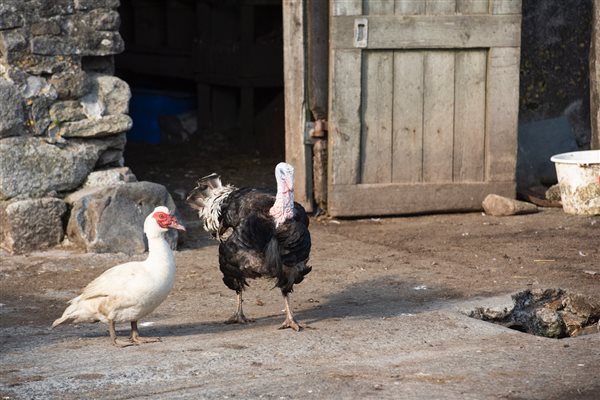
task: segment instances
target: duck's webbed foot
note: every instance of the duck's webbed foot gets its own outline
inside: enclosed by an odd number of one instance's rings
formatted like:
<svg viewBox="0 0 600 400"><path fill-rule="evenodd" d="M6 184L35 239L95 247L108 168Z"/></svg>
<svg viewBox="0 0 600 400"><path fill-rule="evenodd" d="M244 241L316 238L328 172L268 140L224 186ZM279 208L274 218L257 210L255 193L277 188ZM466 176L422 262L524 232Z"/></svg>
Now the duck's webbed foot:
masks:
<svg viewBox="0 0 600 400"><path fill-rule="evenodd" d="M133 345L134 344L153 343L157 342L161 342L161 339L158 337L140 337L137 325L137 321L131 321L131 334L129 338Z"/></svg>
<svg viewBox="0 0 600 400"><path fill-rule="evenodd" d="M130 340L123 340L118 338L116 334L114 321L110 320L109 321L108 328L111 341L114 346L122 348L134 345L134 343Z"/></svg>

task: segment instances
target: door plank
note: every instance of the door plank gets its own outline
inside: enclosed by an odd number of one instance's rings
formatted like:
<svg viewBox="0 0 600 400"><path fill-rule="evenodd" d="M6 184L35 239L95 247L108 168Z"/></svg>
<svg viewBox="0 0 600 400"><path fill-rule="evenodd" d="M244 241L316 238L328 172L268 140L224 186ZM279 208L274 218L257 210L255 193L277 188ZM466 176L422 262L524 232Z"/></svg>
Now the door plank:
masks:
<svg viewBox="0 0 600 400"><path fill-rule="evenodd" d="M363 11L365 15L379 15L394 14L394 0L364 0Z"/></svg>
<svg viewBox="0 0 600 400"><path fill-rule="evenodd" d="M378 51L376 52L363 52L363 59L362 110L361 157L361 183L382 183L391 181L392 149L392 121L393 91L393 51Z"/></svg>
<svg viewBox="0 0 600 400"><path fill-rule="evenodd" d="M425 14L426 10L426 3L422 0L395 0L395 15L412 15Z"/></svg>
<svg viewBox="0 0 600 400"><path fill-rule="evenodd" d="M437 49L507 47L518 47L520 43L520 26L521 20L519 15L413 15L409 16L399 15L376 15L368 17L369 27L367 49L425 49L430 48ZM330 41L332 48L354 48L354 29L355 17L351 16L333 17Z"/></svg>
<svg viewBox="0 0 600 400"><path fill-rule="evenodd" d="M456 12L456 0L426 0L426 13L430 15L452 14Z"/></svg>
<svg viewBox="0 0 600 400"><path fill-rule="evenodd" d="M366 216L400 214L411 214L427 212L442 212L476 210L481 210L483 200L490 192L509 197L514 196L514 185L510 182L477 182L475 183L461 183L381 184L337 185L332 187L328 210L331 216Z"/></svg>
<svg viewBox="0 0 600 400"><path fill-rule="evenodd" d="M454 91L455 57L454 52L445 51L429 52L425 56L424 71L424 82L423 163L423 181L428 182L444 182L452 180L452 163L454 104Z"/></svg>
<svg viewBox="0 0 600 400"><path fill-rule="evenodd" d="M518 117L519 69L520 52L518 48L492 48L488 55L487 105L486 116L486 179L493 181L514 181L515 175L517 144L517 137L516 133Z"/></svg>
<svg viewBox="0 0 600 400"><path fill-rule="evenodd" d="M332 16L337 16L362 15L362 0L331 0L330 6L331 8L330 12Z"/></svg>
<svg viewBox="0 0 600 400"><path fill-rule="evenodd" d="M330 111L329 138L329 158L328 173L331 184L354 184L358 183L360 167L360 144L361 122L360 118L361 102L361 50L333 50L330 65L334 79L330 80L330 86L329 107Z"/></svg>
<svg viewBox="0 0 600 400"><path fill-rule="evenodd" d="M483 50L461 51L456 54L456 61L454 131L453 181L484 181L485 113L485 100L487 56L487 52Z"/></svg>
<svg viewBox="0 0 600 400"><path fill-rule="evenodd" d="M489 11L489 0L457 0L456 10L460 13L469 15L478 14L487 14Z"/></svg>
<svg viewBox="0 0 600 400"><path fill-rule="evenodd" d="M521 14L522 6L522 0L493 0L492 9L492 14Z"/></svg>
<svg viewBox="0 0 600 400"><path fill-rule="evenodd" d="M394 89L393 112L393 147L392 182L418 182L422 180L422 169L423 157L422 153L423 137L423 72L424 52L412 51L396 51L394 55Z"/></svg>

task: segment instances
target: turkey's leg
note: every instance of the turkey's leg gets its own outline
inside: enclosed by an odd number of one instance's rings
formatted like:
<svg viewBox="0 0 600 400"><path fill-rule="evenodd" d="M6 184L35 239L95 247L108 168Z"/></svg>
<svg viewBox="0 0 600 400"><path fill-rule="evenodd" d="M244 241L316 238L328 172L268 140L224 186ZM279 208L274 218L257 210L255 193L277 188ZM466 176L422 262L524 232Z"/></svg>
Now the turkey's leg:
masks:
<svg viewBox="0 0 600 400"><path fill-rule="evenodd" d="M229 324L237 323L244 324L250 322L254 322L251 320L246 318L243 312L242 304L243 302L242 296L242 292L240 291L238 292L237 293L237 307L236 312L224 323Z"/></svg>
<svg viewBox="0 0 600 400"><path fill-rule="evenodd" d="M133 343L128 341L125 341L118 339L116 334L115 327L115 323L113 320L109 320L108 323L108 328L110 337L113 345L117 346L118 347L125 347L133 345Z"/></svg>
<svg viewBox="0 0 600 400"><path fill-rule="evenodd" d="M278 329L283 329L290 328L296 331L299 331L303 329L301 325L297 322L292 312L291 307L289 303L289 295L284 293L284 300L285 306L286 318L282 325Z"/></svg>
<svg viewBox="0 0 600 400"><path fill-rule="evenodd" d="M131 321L131 332L130 339L133 343L138 344L146 343L161 342L161 339L157 337L141 337L138 330L137 321Z"/></svg>

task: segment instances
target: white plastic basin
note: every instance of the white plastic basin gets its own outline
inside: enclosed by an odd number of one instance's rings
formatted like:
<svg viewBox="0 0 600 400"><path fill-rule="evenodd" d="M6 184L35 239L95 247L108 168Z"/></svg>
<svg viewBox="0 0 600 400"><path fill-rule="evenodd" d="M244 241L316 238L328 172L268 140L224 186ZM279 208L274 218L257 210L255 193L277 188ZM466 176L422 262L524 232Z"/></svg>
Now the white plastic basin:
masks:
<svg viewBox="0 0 600 400"><path fill-rule="evenodd" d="M571 214L588 215L600 215L600 150L590 150L558 154L551 157L551 161L555 163L556 171L561 194L561 200L564 211Z"/></svg>

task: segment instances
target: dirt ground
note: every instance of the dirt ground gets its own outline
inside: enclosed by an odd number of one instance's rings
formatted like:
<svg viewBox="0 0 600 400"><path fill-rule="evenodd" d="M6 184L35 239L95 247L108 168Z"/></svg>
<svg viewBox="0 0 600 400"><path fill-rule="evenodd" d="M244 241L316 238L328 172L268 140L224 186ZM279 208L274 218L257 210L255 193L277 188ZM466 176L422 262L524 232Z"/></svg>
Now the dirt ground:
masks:
<svg viewBox="0 0 600 400"><path fill-rule="evenodd" d="M568 216L559 209L544 209L538 214L499 218L475 213L347 220L311 219L313 270L291 295L297 317L306 328L299 333L276 329L283 320L281 294L267 281L253 281L245 296L245 313L256 321L248 325L226 325L222 323L234 310L236 296L223 285L218 267L217 245L203 233L196 215L178 200L181 216L188 230L177 254L177 283L167 300L141 324L141 335L161 336L162 342L121 349L111 346L104 325L65 326L49 331L50 323L62 313L66 301L106 268L144 255L86 254L67 248L19 256L0 254L0 393L3 399L266 398L544 399L600 399L600 335L595 334L559 340L537 337L467 317L464 313L478 306L510 304L510 294L524 289L558 287L597 298L600 294L600 217ZM160 168L172 158L137 160L151 165L140 178L166 184L176 198L197 175L218 171L226 182L267 186L274 160L250 157L240 160L243 172L227 168L228 159L208 165L201 159L165 172ZM121 325L119 334L128 335L128 325Z"/></svg>

